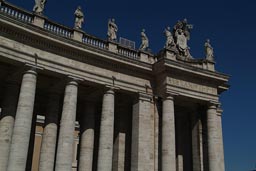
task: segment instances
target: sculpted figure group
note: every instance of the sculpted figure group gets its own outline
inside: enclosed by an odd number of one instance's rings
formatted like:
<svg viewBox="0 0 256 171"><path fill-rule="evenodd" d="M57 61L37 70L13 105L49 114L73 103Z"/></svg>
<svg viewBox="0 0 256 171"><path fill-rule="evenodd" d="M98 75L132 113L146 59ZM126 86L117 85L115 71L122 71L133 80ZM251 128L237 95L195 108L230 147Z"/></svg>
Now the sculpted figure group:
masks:
<svg viewBox="0 0 256 171"><path fill-rule="evenodd" d="M182 20L184 21L178 21L174 26L172 32L170 27L169 26L165 28L164 33L166 39L165 43L164 48L171 50L176 53L180 56L187 58L193 58L190 54L190 47L188 46L188 42L190 39L190 32L193 28L193 25L189 24L188 23L187 19ZM109 41L117 41L117 35L118 27L115 22L115 18L111 18L108 22L108 27L107 36ZM74 28L77 29L82 29L82 26L84 22L84 15L80 6L78 6L74 13L75 19ZM33 8L33 11L37 14L42 16L45 6L47 0L35 0L35 4ZM149 40L145 32L145 29L142 29L141 34L141 44L139 48L140 50L147 51L149 50ZM210 43L210 39L207 39L204 46L205 48L206 59L209 60L214 61L214 58L213 49Z"/></svg>

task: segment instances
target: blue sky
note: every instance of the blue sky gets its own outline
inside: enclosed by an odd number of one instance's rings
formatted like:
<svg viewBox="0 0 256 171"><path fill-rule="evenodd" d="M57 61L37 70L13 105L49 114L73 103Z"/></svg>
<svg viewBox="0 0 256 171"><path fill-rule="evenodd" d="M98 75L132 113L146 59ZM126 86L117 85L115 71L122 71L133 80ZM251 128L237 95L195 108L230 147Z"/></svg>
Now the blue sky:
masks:
<svg viewBox="0 0 256 171"><path fill-rule="evenodd" d="M150 47L155 54L163 47L165 40L162 32L167 25L173 27L177 20L187 18L189 22L194 25L189 43L192 55L196 58L204 56L204 50L203 45L206 38L210 38L215 51L218 71L232 75L230 82L231 86L230 90L222 95L221 100L224 109L223 118L223 128L225 151L226 171L248 171L253 169L256 164L256 108L256 90L255 92L256 84L256 42L256 1L251 0L237 1L224 0L204 1L193 1L185 0L181 1L161 0L156 1L136 0L123 1L113 0L62 0L61 2L56 0L48 0L46 7L45 14L48 18L68 26L73 27L74 18L73 13L78 5L82 6L85 16L85 23L83 28L87 33L106 39L107 23L108 18L114 17L119 28L118 36L127 38L136 42L137 48L140 43L140 32L142 28L145 28L150 41ZM11 3L29 10L33 8L34 0L9 0Z"/></svg>

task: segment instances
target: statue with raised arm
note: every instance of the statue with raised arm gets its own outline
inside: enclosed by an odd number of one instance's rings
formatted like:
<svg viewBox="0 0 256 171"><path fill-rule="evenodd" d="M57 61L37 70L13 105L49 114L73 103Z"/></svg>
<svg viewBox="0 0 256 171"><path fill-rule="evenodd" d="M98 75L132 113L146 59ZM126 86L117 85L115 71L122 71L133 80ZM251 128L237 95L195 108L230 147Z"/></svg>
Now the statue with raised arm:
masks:
<svg viewBox="0 0 256 171"><path fill-rule="evenodd" d="M75 23L74 27L77 29L81 29L82 27L82 25L84 21L84 14L83 14L81 6L78 6L74 14L75 16Z"/></svg>
<svg viewBox="0 0 256 171"><path fill-rule="evenodd" d="M47 0L35 0L35 4L33 8L33 12L35 12L37 14L41 15L43 12L45 7L46 1Z"/></svg>
<svg viewBox="0 0 256 171"><path fill-rule="evenodd" d="M115 23L115 19L113 18L111 19L109 19L108 24L108 33L107 31L108 40L112 41L116 41L117 39L117 34L118 28L116 24Z"/></svg>
<svg viewBox="0 0 256 171"><path fill-rule="evenodd" d="M139 49L142 50L147 50L149 46L149 42L148 38L145 33L145 29L142 29L141 34L141 44Z"/></svg>
<svg viewBox="0 0 256 171"><path fill-rule="evenodd" d="M175 47L175 43L171 32L170 29L169 25L164 31L164 35L166 36L166 42L164 47L167 48L171 48Z"/></svg>
<svg viewBox="0 0 256 171"><path fill-rule="evenodd" d="M206 59L212 61L214 61L214 52L213 48L210 43L210 41L211 40L207 39L204 45L205 49Z"/></svg>

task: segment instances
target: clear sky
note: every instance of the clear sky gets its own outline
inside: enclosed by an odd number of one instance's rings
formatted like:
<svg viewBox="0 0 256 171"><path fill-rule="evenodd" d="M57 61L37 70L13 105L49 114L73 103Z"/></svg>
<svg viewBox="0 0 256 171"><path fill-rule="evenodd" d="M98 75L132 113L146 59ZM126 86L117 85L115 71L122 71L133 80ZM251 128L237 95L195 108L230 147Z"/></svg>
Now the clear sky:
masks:
<svg viewBox="0 0 256 171"><path fill-rule="evenodd" d="M194 25L189 43L192 55L196 58L204 56L204 50L203 46L206 39L210 38L215 51L218 71L226 73L232 76L230 80L231 87L229 91L223 94L221 100L224 109L223 118L223 128L225 152L226 171L248 171L253 169L256 164L256 69L256 10L256 0L245 0L241 1L221 0L204 1L200 0L195 1L189 0L178 1L164 0L126 0L128 1L114 0L48 0L45 11L45 15L50 19L67 26L73 27L74 19L73 13L78 5L82 6L85 16L85 23L82 29L88 33L104 39L106 38L107 24L108 18L114 17L119 28L118 36L127 38L136 42L137 48L140 43L140 30L145 27L150 43L150 47L155 54L163 47L165 40L162 32L167 25L173 27L177 20L181 20L186 17L189 23ZM31 11L34 4L34 0L8 0L13 4Z"/></svg>

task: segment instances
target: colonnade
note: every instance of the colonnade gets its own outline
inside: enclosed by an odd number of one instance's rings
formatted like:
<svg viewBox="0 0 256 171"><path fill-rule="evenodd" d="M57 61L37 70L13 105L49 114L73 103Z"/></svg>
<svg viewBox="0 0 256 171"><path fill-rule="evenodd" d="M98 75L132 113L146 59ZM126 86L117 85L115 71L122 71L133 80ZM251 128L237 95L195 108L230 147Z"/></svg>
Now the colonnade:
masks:
<svg viewBox="0 0 256 171"><path fill-rule="evenodd" d="M17 87L8 85L7 96L3 101L1 118L0 123L0 170L15 171L24 171L26 168L26 161L28 152L36 90L38 73L33 67L24 72L19 93ZM75 124L77 109L77 101L79 92L78 88L81 80L73 77L69 77L65 87L63 105L61 113L61 118L58 118L61 96L53 92L48 100L47 113L45 117L45 123L41 148L39 170L44 171L54 170L59 171L68 171L72 170L72 159ZM154 158L155 147L154 140L154 103L149 95L139 93L132 107L131 171L154 170L154 161L159 159ZM97 166L97 171L111 171L113 167L113 153L114 149L113 144L114 138L115 88L110 86L105 89L102 100L102 109L101 114ZM174 108L175 95L167 93L163 98L162 103L161 147L159 153L160 163L162 171L178 171L178 164L175 124L175 106ZM209 171L224 171L224 164L223 145L221 125L221 114L215 103L209 103L206 114L208 156L207 156ZM87 104L86 115L83 115L81 128L83 131L80 136L79 170L92 171L95 135L94 131L95 115L96 108L94 104ZM202 127L197 123L192 132L192 137L193 171L204 171L202 164L203 160L201 155L203 150L202 146L198 145L202 140ZM58 129L58 120L60 119L59 132Z"/></svg>

